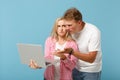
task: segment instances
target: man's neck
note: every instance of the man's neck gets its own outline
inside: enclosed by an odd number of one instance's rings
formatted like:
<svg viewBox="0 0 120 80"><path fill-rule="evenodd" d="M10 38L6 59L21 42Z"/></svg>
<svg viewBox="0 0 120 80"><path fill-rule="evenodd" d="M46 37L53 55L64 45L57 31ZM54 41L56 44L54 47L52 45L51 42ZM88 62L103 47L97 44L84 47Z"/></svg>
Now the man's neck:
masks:
<svg viewBox="0 0 120 80"><path fill-rule="evenodd" d="M82 31L85 25L86 24L82 21L80 25L79 31L78 32Z"/></svg>

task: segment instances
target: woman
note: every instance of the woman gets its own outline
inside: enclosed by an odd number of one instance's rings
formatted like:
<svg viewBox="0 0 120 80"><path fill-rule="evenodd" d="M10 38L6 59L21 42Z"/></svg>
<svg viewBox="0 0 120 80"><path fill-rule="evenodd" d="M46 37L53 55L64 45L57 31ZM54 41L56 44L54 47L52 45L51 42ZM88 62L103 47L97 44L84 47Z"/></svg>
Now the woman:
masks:
<svg viewBox="0 0 120 80"><path fill-rule="evenodd" d="M45 80L72 80L72 71L76 64L77 58L73 57L75 56L70 55L72 52L73 51L75 50L76 51L78 50L77 46L75 42L71 37L71 36L68 32L64 22L64 19L62 18L58 18L60 19L57 19L53 27L53 29L50 37L48 37L45 43L45 59L51 63L51 65L47 66L47 67L44 74ZM69 54L58 54L60 53L58 52L64 50L64 48L71 48L71 51L70 49ZM34 65L34 67L36 66L37 69L38 67L39 66ZM73 50L72 49L73 47Z"/></svg>

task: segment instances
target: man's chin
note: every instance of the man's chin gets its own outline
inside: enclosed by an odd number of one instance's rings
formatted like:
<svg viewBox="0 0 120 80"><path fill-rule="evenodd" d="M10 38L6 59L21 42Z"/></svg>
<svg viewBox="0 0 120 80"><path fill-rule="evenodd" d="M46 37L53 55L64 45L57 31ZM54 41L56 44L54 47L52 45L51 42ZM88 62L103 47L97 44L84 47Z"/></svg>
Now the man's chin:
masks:
<svg viewBox="0 0 120 80"><path fill-rule="evenodd" d="M70 34L74 34L75 33L71 31Z"/></svg>

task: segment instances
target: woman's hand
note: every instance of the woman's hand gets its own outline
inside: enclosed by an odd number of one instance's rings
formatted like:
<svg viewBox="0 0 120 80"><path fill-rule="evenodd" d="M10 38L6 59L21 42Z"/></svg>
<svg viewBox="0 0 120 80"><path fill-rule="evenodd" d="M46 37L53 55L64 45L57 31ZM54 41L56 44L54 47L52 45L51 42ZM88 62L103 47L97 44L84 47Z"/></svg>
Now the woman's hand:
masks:
<svg viewBox="0 0 120 80"><path fill-rule="evenodd" d="M55 52L54 51L53 55L60 57L61 60L65 60L67 57L63 54L58 53L61 52L59 50Z"/></svg>
<svg viewBox="0 0 120 80"><path fill-rule="evenodd" d="M35 61L31 59L30 62L29 67L35 69L39 69L43 67L38 66L38 65Z"/></svg>

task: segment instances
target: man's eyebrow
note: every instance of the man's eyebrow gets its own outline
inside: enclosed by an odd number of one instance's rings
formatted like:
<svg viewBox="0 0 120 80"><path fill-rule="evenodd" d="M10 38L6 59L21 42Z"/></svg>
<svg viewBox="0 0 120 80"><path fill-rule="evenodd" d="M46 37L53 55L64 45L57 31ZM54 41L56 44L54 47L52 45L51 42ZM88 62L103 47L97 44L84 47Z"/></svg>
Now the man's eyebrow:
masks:
<svg viewBox="0 0 120 80"><path fill-rule="evenodd" d="M65 26L67 25L63 25L61 26Z"/></svg>
<svg viewBox="0 0 120 80"><path fill-rule="evenodd" d="M73 24L67 24L67 26L71 26Z"/></svg>

